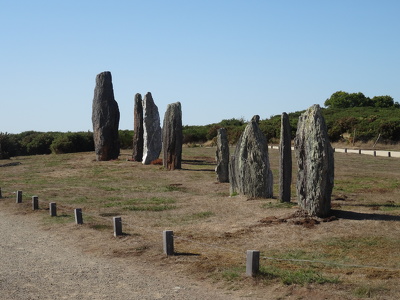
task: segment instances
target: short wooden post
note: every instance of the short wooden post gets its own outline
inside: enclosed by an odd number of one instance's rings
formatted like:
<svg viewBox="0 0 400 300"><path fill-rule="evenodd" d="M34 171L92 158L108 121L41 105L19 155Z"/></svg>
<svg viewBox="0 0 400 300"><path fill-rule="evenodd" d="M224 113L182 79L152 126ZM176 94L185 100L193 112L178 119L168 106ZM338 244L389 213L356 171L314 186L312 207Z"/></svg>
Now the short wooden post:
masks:
<svg viewBox="0 0 400 300"><path fill-rule="evenodd" d="M21 192L20 190L16 192L16 203L22 203L22 190Z"/></svg>
<svg viewBox="0 0 400 300"><path fill-rule="evenodd" d="M53 217L57 216L56 203L54 202L50 202L49 205L50 212L50 216Z"/></svg>
<svg viewBox="0 0 400 300"><path fill-rule="evenodd" d="M388 152L388 157L391 157L391 152ZM1 190L0 192L0 199L1 197Z"/></svg>
<svg viewBox="0 0 400 300"><path fill-rule="evenodd" d="M39 209L38 196L32 196L32 209L35 210Z"/></svg>
<svg viewBox="0 0 400 300"><path fill-rule="evenodd" d="M3 198L2 196L2 192L0 187L0 199Z"/></svg>
<svg viewBox="0 0 400 300"><path fill-rule="evenodd" d="M81 208L78 208L74 209L74 211L76 224L80 224L79 225L83 224L82 210Z"/></svg>
<svg viewBox="0 0 400 300"><path fill-rule="evenodd" d="M373 152L374 157L376 157L376 151Z"/></svg>
<svg viewBox="0 0 400 300"><path fill-rule="evenodd" d="M347 153L347 148L345 148L345 153Z"/></svg>
<svg viewBox="0 0 400 300"><path fill-rule="evenodd" d="M164 232L163 230L163 249L165 254L169 256L174 255L174 244L173 235L173 231L169 230L165 230Z"/></svg>
<svg viewBox="0 0 400 300"><path fill-rule="evenodd" d="M359 153L360 155L362 150L360 149L359 149Z"/></svg>
<svg viewBox="0 0 400 300"><path fill-rule="evenodd" d="M122 235L122 218L120 217L113 217L114 234L115 237Z"/></svg>
<svg viewBox="0 0 400 300"><path fill-rule="evenodd" d="M254 277L259 271L259 265L260 255L260 251L256 250L247 250L246 272L246 275L249 276Z"/></svg>

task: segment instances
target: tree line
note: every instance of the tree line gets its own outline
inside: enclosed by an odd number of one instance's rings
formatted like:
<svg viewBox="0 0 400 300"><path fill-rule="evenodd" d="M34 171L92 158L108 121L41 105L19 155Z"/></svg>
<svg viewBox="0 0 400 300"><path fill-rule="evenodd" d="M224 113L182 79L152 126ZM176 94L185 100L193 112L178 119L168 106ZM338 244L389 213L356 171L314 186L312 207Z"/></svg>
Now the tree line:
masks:
<svg viewBox="0 0 400 300"><path fill-rule="evenodd" d="M400 108L400 104L394 101L392 97L387 95L383 96L375 96L372 98L366 97L362 92L354 93L349 93L342 91L337 91L331 95L331 97L327 99L324 103L325 107L330 108L337 108L341 109L345 108L362 107L390 108Z"/></svg>
<svg viewBox="0 0 400 300"><path fill-rule="evenodd" d="M55 153L56 154L94 151L94 146L93 133L89 131L87 132L47 132L27 131L18 134L0 133L0 159L5 159L16 156L47 154ZM122 149L128 148L132 148L133 131L127 130L120 130L119 133L120 145Z"/></svg>
<svg viewBox="0 0 400 300"><path fill-rule="evenodd" d="M376 140L379 135L382 142L391 143L400 142L400 105L389 96L376 96L370 99L361 93L347 93L339 90L324 102L325 106L322 110L328 129L328 134L331 142L345 141L350 137L352 141L359 141L366 142L370 140ZM53 154L94 151L93 132L44 132L29 131L16 134L0 133L0 160L22 155ZM232 146L237 142L247 123L243 118L239 119L233 118L220 121L222 122L201 126L183 126L183 143L188 144L197 144L215 140L219 128L226 128L229 142ZM276 115L260 121L260 128L266 136L269 143L279 143L281 115ZM122 149L132 149L133 130L119 130L120 145ZM296 135L298 118L304 111L288 113L289 117L292 139Z"/></svg>
<svg viewBox="0 0 400 300"><path fill-rule="evenodd" d="M371 140L375 140L379 137L381 142L390 143L396 143L400 141L400 104L394 100L391 96L375 96L371 98L367 97L362 93L349 93L341 91L337 91L330 96L324 103L325 107L322 110L328 129L328 134L331 142L345 141L357 141L366 142ZM203 142L214 139L217 134L217 129L223 127L227 129L228 139L231 144L235 144L244 128L247 123L242 119L232 119L228 120L224 120L219 123L203 126L186 126L186 142ZM266 136L269 143L279 143L280 135L280 131L281 115L276 115L260 121L260 127ZM292 140L296 135L298 118L306 110L288 113L290 123Z"/></svg>

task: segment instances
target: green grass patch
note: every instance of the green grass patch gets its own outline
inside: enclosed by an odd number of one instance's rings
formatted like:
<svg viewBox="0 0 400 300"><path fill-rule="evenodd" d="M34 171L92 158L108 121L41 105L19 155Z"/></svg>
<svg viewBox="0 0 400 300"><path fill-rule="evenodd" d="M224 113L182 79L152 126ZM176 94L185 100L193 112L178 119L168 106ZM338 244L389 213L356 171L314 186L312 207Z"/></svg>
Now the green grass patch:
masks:
<svg viewBox="0 0 400 300"><path fill-rule="evenodd" d="M181 219L182 222L188 222L202 220L209 218L215 215L213 212L209 211L203 211L205 212L200 212L184 216Z"/></svg>
<svg viewBox="0 0 400 300"><path fill-rule="evenodd" d="M353 293L357 298L374 298L379 295L382 295L383 292L387 292L389 290L383 287L377 287L369 285L363 285L356 288L355 289Z"/></svg>
<svg viewBox="0 0 400 300"><path fill-rule="evenodd" d="M323 275L315 270L309 268L305 269L302 268L293 270L289 269L282 269L275 266L270 266L266 267L261 267L258 276L262 278L271 279L279 279L283 284L288 285L297 284L302 285L314 283L320 284L333 283L338 283L339 279L336 277L328 277Z"/></svg>
<svg viewBox="0 0 400 300"><path fill-rule="evenodd" d="M176 206L170 205L159 205L147 206L136 205L132 206L129 206L124 208L124 209L132 211L151 211L158 212L167 210L171 210L176 208Z"/></svg>
<svg viewBox="0 0 400 300"><path fill-rule="evenodd" d="M45 218L45 222L49 224L64 224L74 222L74 215L63 213L53 217L49 216L46 216Z"/></svg>
<svg viewBox="0 0 400 300"><path fill-rule="evenodd" d="M81 203L86 203L88 199L88 197L84 196L79 196L81 197L76 197L75 199L70 202L74 203L78 203L76 204Z"/></svg>
<svg viewBox="0 0 400 300"><path fill-rule="evenodd" d="M379 245L383 242L381 237L352 237L350 238L331 238L323 242L323 244L329 247L333 247L343 250L341 251L346 251L352 249L363 249L366 247L374 247Z"/></svg>
<svg viewBox="0 0 400 300"><path fill-rule="evenodd" d="M181 191L181 192L185 191L185 188L183 187L179 184L170 184L161 188L163 192L168 192Z"/></svg>
<svg viewBox="0 0 400 300"><path fill-rule="evenodd" d="M393 211L400 210L400 204L397 204L393 201L388 202L383 204L381 203L373 203L363 204L363 206L368 207L374 208L378 209L382 211Z"/></svg>
<svg viewBox="0 0 400 300"><path fill-rule="evenodd" d="M119 188L115 188L107 186L101 186L103 187L98 187L101 189L105 191L120 191L120 190Z"/></svg>
<svg viewBox="0 0 400 300"><path fill-rule="evenodd" d="M321 240L316 242L313 246L320 253L321 253L333 263L373 265L382 265L381 257L386 257L387 263L393 263L392 267L396 267L399 266L399 254L398 250L400 246L400 238L392 236L391 238L378 236L354 236L350 237L334 237Z"/></svg>
<svg viewBox="0 0 400 300"><path fill-rule="evenodd" d="M89 227L96 230L103 231L107 230L111 231L113 228L113 227L109 225L99 224L90 224Z"/></svg>
<svg viewBox="0 0 400 300"><path fill-rule="evenodd" d="M131 199L123 201L115 201L104 204L104 207L120 207L123 209L133 211L162 211L174 209L177 207L173 205L176 201L176 200L170 198L158 197L153 197L151 198L139 198Z"/></svg>
<svg viewBox="0 0 400 300"><path fill-rule="evenodd" d="M295 265L302 265L305 263L301 260L316 261L313 263L309 263L311 268L318 267L325 267L319 262L330 262L334 263L334 258L335 258L332 254L328 252L324 252L323 250L319 248L314 247L310 250L300 249L291 249L283 251L281 250L270 250L267 256L279 259L290 260L295 260L290 262L290 264ZM298 259L300 261L294 261Z"/></svg>
<svg viewBox="0 0 400 300"><path fill-rule="evenodd" d="M224 280L231 282L238 280L239 280L244 273L245 271L245 269L240 267L233 267L222 271L221 275Z"/></svg>
<svg viewBox="0 0 400 300"><path fill-rule="evenodd" d="M361 176L347 176L343 179L335 179L335 184L334 189L336 192L347 193L371 193L371 192L380 194L390 192L400 187L400 182L398 179L391 177L387 178L367 176Z"/></svg>
<svg viewBox="0 0 400 300"><path fill-rule="evenodd" d="M205 212L201 212L193 214L190 216L194 219L203 219L208 218L215 215L214 214L214 213L210 211L203 211Z"/></svg>

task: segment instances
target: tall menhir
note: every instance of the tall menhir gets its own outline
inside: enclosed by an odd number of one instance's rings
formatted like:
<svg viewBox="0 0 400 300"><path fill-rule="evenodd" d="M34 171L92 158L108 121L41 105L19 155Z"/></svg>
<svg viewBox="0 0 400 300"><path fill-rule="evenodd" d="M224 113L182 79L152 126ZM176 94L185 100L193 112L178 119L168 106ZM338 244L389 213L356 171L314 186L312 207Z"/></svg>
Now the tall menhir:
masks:
<svg viewBox="0 0 400 300"><path fill-rule="evenodd" d="M133 152L132 159L135 161L141 162L142 161L143 153L144 142L143 137L143 111L142 98L140 93L135 94L134 107L134 125L133 148Z"/></svg>
<svg viewBox="0 0 400 300"><path fill-rule="evenodd" d="M182 131L182 116L181 103L177 102L168 105L165 114L162 133L163 149L163 164L166 169L169 170L181 169L182 153L183 132Z"/></svg>
<svg viewBox="0 0 400 300"><path fill-rule="evenodd" d="M119 133L118 133L120 114L117 102L115 101L114 96L111 73L107 71L101 73L96 76L96 85L94 91L94 95L92 107L92 117L94 140L96 157L97 161L106 161L118 158L120 151Z"/></svg>
<svg viewBox="0 0 400 300"><path fill-rule="evenodd" d="M329 215L331 207L331 195L334 183L334 159L333 150L330 144L327 132L327 128L323 117L319 105L314 105L300 116L298 123L297 131L294 143L298 167L297 186L297 196L299 205L311 215L319 217L325 217Z"/></svg>
<svg viewBox="0 0 400 300"><path fill-rule="evenodd" d="M279 153L280 151L279 160L279 198L281 202L290 202L291 196L292 165L291 140L291 130L288 115L284 112L281 116L281 127L280 140Z"/></svg>

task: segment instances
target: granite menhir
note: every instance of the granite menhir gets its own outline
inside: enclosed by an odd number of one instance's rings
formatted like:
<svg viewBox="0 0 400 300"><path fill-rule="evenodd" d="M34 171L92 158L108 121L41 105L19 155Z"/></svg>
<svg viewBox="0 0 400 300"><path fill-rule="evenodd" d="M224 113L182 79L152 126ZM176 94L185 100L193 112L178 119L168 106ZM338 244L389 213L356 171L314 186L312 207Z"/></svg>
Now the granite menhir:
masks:
<svg viewBox="0 0 400 300"><path fill-rule="evenodd" d="M101 73L96 76L96 85L94 91L94 95L92 107L92 119L94 140L96 159L99 161L105 161L115 159L117 159L120 153L120 146L118 129L119 127L120 114L117 102L115 101L114 96L111 73L107 71Z"/></svg>
<svg viewBox="0 0 400 300"><path fill-rule="evenodd" d="M294 143L298 167L297 184L297 196L299 205L308 212L311 216L326 217L329 215L331 207L331 195L334 183L334 159L333 150L329 141L326 125L320 109L319 105L313 105L300 116L298 122L297 131Z"/></svg>
<svg viewBox="0 0 400 300"><path fill-rule="evenodd" d="M143 111L142 98L140 93L135 94L134 105L134 127L133 146L133 150L132 159L135 161L141 162L142 161L143 153L144 139L143 141Z"/></svg>
<svg viewBox="0 0 400 300"><path fill-rule="evenodd" d="M182 131L182 116L181 103L177 102L168 105L165 114L164 118L162 134L163 152L163 164L166 169L169 170L181 169L182 155L183 132Z"/></svg>

